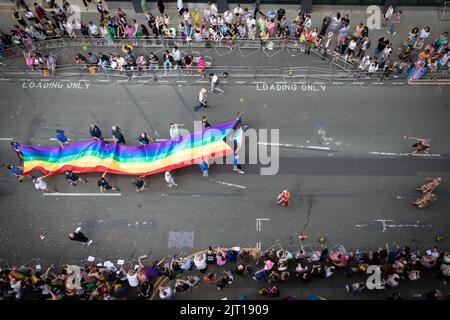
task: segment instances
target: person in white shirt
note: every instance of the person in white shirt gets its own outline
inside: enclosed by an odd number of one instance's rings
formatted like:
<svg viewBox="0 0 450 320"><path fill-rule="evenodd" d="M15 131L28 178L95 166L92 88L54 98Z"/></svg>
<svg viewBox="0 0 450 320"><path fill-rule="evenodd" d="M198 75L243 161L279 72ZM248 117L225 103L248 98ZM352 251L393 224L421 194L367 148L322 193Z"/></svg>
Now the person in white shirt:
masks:
<svg viewBox="0 0 450 320"><path fill-rule="evenodd" d="M208 3L210 7L211 14L217 15L218 14L218 10L215 4L213 4L210 2L208 2Z"/></svg>
<svg viewBox="0 0 450 320"><path fill-rule="evenodd" d="M67 19L63 26L69 36L73 38L77 36L76 35L74 31L74 27L72 23Z"/></svg>
<svg viewBox="0 0 450 320"><path fill-rule="evenodd" d="M176 68L181 67L182 58L181 53L178 47L176 46L175 45L171 52L175 63L175 69L178 69Z"/></svg>
<svg viewBox="0 0 450 320"><path fill-rule="evenodd" d="M128 282L131 288L132 287L137 287L139 284L138 276L137 273L133 270L129 270L126 277L127 277Z"/></svg>
<svg viewBox="0 0 450 320"><path fill-rule="evenodd" d="M422 29L419 34L419 38L424 39L425 39L429 36L430 32L430 28L428 27L426 27Z"/></svg>
<svg viewBox="0 0 450 320"><path fill-rule="evenodd" d="M217 26L217 21L218 21L215 15L212 14L210 17L210 24L213 26Z"/></svg>
<svg viewBox="0 0 450 320"><path fill-rule="evenodd" d="M226 10L224 13L224 19L226 23L231 24L233 21L233 15L231 11L230 10Z"/></svg>
<svg viewBox="0 0 450 320"><path fill-rule="evenodd" d="M173 176L171 175L170 171L166 171L165 174L165 180L167 184L167 187L172 188L177 186L177 185L174 180Z"/></svg>
<svg viewBox="0 0 450 320"><path fill-rule="evenodd" d="M238 14L240 15L244 15L244 10L241 8L240 3L239 5L238 3L236 8L234 8L233 13L234 15Z"/></svg>
<svg viewBox="0 0 450 320"><path fill-rule="evenodd" d="M185 24L190 25L192 24L191 17L190 13L188 9L185 9L183 13L183 19L185 23Z"/></svg>
<svg viewBox="0 0 450 320"><path fill-rule="evenodd" d="M202 254L200 254L196 255L194 259L194 263L196 267L201 273L205 273L207 268L206 259L206 254L204 253Z"/></svg>
<svg viewBox="0 0 450 320"><path fill-rule="evenodd" d="M215 73L210 73L209 76L211 83L211 93L218 92L222 94L225 92L218 86L219 82L219 78L218 77Z"/></svg>
<svg viewBox="0 0 450 320"><path fill-rule="evenodd" d="M47 177L47 175L45 175L32 180L32 182L35 184L35 188L40 191L51 192L56 192L56 191L49 188L47 184L43 179Z"/></svg>
<svg viewBox="0 0 450 320"><path fill-rule="evenodd" d="M95 37L99 37L99 35L98 26L94 24L92 23L94 22L89 22L89 25L88 26L90 35Z"/></svg>
<svg viewBox="0 0 450 320"><path fill-rule="evenodd" d="M183 0L177 0L177 9L181 17L183 13L185 9L184 10L184 5Z"/></svg>
<svg viewBox="0 0 450 320"><path fill-rule="evenodd" d="M169 127L170 125L169 132L171 139L176 139L180 137L180 134L178 126L184 126L184 124L179 124L171 123L170 122Z"/></svg>
<svg viewBox="0 0 450 320"><path fill-rule="evenodd" d="M167 299L171 298L174 294L174 292L171 287L159 287L159 295L160 299Z"/></svg>

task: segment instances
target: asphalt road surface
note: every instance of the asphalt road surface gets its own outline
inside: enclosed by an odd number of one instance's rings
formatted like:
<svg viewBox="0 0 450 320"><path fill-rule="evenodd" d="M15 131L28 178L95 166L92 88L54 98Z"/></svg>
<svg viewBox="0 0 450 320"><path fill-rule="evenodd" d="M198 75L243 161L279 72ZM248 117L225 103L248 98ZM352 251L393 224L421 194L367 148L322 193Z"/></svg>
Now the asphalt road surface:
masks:
<svg viewBox="0 0 450 320"><path fill-rule="evenodd" d="M168 122L184 123L189 131L193 129L193 122L205 114L213 125L231 120L237 111L245 111L245 122L250 129L279 130L279 141L269 139L270 143L279 143L279 172L275 175L260 175L261 164L244 165L245 175L234 174L230 165L212 166L209 178L203 178L197 166L176 170L174 174L178 188L167 189L162 174L147 177L148 191L137 194L131 182L132 176L111 176L111 181L121 189L120 196L43 196L35 188L28 177L21 184L2 167L0 174L0 256L10 264L25 263L34 258L41 259L42 263L85 262L89 255L101 260L130 259L144 254L159 257L183 251L194 252L210 245L236 246L261 244L263 249L279 243L285 248L293 250L298 247L297 233L302 232L310 236L306 243L317 249L319 236L326 235L329 247L340 244L349 249L365 249L394 244L423 248L434 245L437 234L445 236L440 248L449 248L450 125L450 91L444 87L344 87L331 86L310 91L299 88L295 91L264 90L255 86L224 86L225 94L209 96L210 109L194 113L193 108L200 86L106 86L81 82L76 85L68 81L60 88L31 88L26 84L0 83L0 163L14 163L18 160L9 145L9 137L24 144L43 145L57 145L52 140L56 127L72 131L75 140L89 139L88 128L90 123L97 123L108 137L112 124L121 127L129 144L137 144L137 135L144 130L160 139L169 138ZM428 176L440 176L444 179L437 192L439 199L421 211L409 203L418 196L415 190ZM48 185L62 193L99 193L96 182L101 173L83 174L89 181L86 185L69 186L62 175L48 178ZM404 136L432 137L431 157L409 157L402 155L410 150L411 140L404 140ZM94 243L88 248L70 240L66 235L79 226ZM274 206L275 195L287 188L293 195L289 209ZM322 147L331 150L307 149L301 147Z"/></svg>

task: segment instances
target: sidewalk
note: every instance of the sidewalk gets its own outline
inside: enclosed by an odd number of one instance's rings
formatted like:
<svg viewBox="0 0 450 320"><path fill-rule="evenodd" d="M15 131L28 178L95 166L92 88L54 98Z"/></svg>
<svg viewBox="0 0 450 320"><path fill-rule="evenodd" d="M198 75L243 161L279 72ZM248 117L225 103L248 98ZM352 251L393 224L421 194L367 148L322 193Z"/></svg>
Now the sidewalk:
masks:
<svg viewBox="0 0 450 320"><path fill-rule="evenodd" d="M449 31L449 25L448 21L440 21L438 13L439 7L399 7L403 12L402 19L395 36L385 32L388 30L389 24L385 27L378 30L374 29L369 31L369 36L372 42L371 48L369 52L375 47L379 37L386 36L394 43L394 50L393 55L397 56L410 30L416 26L420 28L427 26L431 28L430 37L425 41L428 43L445 31ZM350 26L352 30L360 23L365 23L369 16L365 6L338 6L318 5L313 7L312 16L312 27L321 27L323 17L326 15L331 15L338 11L343 15L349 14L350 20ZM143 13L136 14L132 6L131 2L110 2L104 1L104 5L113 14L119 7L128 14L128 18L134 18L140 23L147 24ZM70 0L69 3L73 6L79 6L81 19L87 22L92 21L98 24L99 18L95 2L90 3L87 12L84 6L82 0ZM10 9L13 5L12 2L10 8L6 10L4 9L0 11L0 30L8 33L15 21L12 18ZM172 17L173 24L177 25L180 20L176 7L176 3L167 3L165 13ZM291 22L298 13L298 5L281 5L286 11L287 21ZM196 9L203 13L204 4L190 4L185 1L185 6L191 10ZM154 1L147 3L147 9L155 15L160 14ZM271 10L276 10L280 7L272 5L262 5L260 9L264 12ZM242 4L243 8L248 7L251 12L254 6ZM35 1L25 0L31 5ZM61 6L62 0L57 0L56 2ZM231 3L230 10L234 9L235 6Z"/></svg>

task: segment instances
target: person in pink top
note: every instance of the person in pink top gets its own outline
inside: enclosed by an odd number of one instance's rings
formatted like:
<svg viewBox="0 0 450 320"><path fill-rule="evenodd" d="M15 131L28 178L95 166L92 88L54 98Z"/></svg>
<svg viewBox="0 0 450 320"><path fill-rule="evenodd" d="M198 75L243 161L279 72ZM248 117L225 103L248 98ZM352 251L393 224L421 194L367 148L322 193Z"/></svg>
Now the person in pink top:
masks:
<svg viewBox="0 0 450 320"><path fill-rule="evenodd" d="M128 38L133 38L135 37L134 33L135 35L135 30L131 25L127 25L125 29L125 32Z"/></svg>
<svg viewBox="0 0 450 320"><path fill-rule="evenodd" d="M206 64L205 60L201 57L200 56L197 63L198 65L198 72L201 74L202 78L205 78L205 74Z"/></svg>
<svg viewBox="0 0 450 320"><path fill-rule="evenodd" d="M270 19L267 23L267 28L268 32L271 37L274 35L275 31L276 23L274 18Z"/></svg>
<svg viewBox="0 0 450 320"><path fill-rule="evenodd" d="M224 252L219 248L218 249L216 257L216 261L217 265L222 266L226 264L226 257Z"/></svg>

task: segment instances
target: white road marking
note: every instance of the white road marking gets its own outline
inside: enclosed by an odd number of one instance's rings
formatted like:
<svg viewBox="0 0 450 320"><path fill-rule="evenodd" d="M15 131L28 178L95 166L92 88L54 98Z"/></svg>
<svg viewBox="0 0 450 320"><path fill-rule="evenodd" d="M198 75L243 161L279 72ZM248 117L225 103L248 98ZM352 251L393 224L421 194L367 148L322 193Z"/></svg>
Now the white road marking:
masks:
<svg viewBox="0 0 450 320"><path fill-rule="evenodd" d="M341 82L334 82L331 84L336 85L341 85L345 83Z"/></svg>
<svg viewBox="0 0 450 320"><path fill-rule="evenodd" d="M182 80L178 80L175 82L180 83L186 83L189 81Z"/></svg>
<svg viewBox="0 0 450 320"><path fill-rule="evenodd" d="M278 146L282 147L299 148L303 149L322 150L329 151L331 150L330 147L314 146L306 146L300 145L286 144L272 143L258 142L259 145Z"/></svg>
<svg viewBox="0 0 450 320"><path fill-rule="evenodd" d="M256 249L261 251L261 242L257 242L256 245Z"/></svg>
<svg viewBox="0 0 450 320"><path fill-rule="evenodd" d="M433 226L430 224L420 224L419 220L416 221L416 223L406 224L391 224L386 222L394 222L394 220L378 219L372 221L376 222L380 222L382 225L382 232L386 232L388 228L403 228L407 227L418 228L430 228ZM358 224L354 226L360 228L364 228L368 226L368 224Z"/></svg>
<svg viewBox="0 0 450 320"><path fill-rule="evenodd" d="M0 141L11 141L14 139L10 138L0 138Z"/></svg>
<svg viewBox="0 0 450 320"><path fill-rule="evenodd" d="M56 192L54 193L43 193L44 196L90 196L94 197L99 196L121 196L121 193L62 193Z"/></svg>
<svg viewBox="0 0 450 320"><path fill-rule="evenodd" d="M211 179L210 180L210 181L216 183L224 185L238 188L243 189L245 190L246 188L245 186L237 185L238 184L233 184L217 180Z"/></svg>
<svg viewBox="0 0 450 320"><path fill-rule="evenodd" d="M256 231L261 232L261 228L262 226L261 221L270 221L270 219L268 218L257 218L256 221Z"/></svg>
<svg viewBox="0 0 450 320"><path fill-rule="evenodd" d="M406 83L401 82L394 82L391 84L396 85L402 85Z"/></svg>
<svg viewBox="0 0 450 320"><path fill-rule="evenodd" d="M396 156L407 156L410 154L406 153L401 153L383 152L369 152L370 154L379 155ZM413 154L410 156L428 157L441 157L441 155L439 154Z"/></svg>
<svg viewBox="0 0 450 320"><path fill-rule="evenodd" d="M237 84L244 84L247 82L243 81L236 81Z"/></svg>

